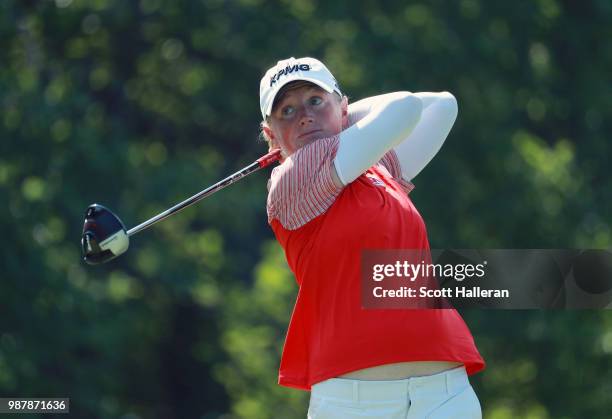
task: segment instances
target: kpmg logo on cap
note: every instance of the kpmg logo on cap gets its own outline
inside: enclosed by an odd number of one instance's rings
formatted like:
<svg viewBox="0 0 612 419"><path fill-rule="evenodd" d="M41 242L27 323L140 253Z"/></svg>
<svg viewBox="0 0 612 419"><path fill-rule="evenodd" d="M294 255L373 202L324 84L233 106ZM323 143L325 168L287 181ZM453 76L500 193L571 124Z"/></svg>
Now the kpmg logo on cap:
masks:
<svg viewBox="0 0 612 419"><path fill-rule="evenodd" d="M284 75L288 75L296 71L311 71L311 66L307 64L299 64L299 63L292 66L287 66L279 71L273 76L270 79L270 87L279 80L280 77Z"/></svg>

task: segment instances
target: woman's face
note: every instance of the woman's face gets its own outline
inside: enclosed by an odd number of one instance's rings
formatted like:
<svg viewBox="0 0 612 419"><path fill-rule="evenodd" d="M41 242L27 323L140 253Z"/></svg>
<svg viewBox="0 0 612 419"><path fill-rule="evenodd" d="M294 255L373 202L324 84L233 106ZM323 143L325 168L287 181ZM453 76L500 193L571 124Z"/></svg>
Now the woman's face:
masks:
<svg viewBox="0 0 612 419"><path fill-rule="evenodd" d="M272 148L280 147L286 157L305 145L316 140L339 134L348 123L347 110L347 97L340 98L334 93L330 93L311 83L296 83L295 87L291 87L283 92L274 107L266 125L262 128L272 143Z"/></svg>

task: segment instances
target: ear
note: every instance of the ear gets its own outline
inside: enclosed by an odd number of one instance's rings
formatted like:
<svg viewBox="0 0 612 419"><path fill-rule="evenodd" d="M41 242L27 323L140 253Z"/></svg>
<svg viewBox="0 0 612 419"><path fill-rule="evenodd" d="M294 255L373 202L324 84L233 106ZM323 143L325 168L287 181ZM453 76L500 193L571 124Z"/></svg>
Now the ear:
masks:
<svg viewBox="0 0 612 419"><path fill-rule="evenodd" d="M267 138L270 140L274 139L274 135L272 131L266 123L262 124L262 129Z"/></svg>
<svg viewBox="0 0 612 419"><path fill-rule="evenodd" d="M272 150L280 147L277 142L273 132L270 128L266 123L262 124L262 130L265 136L268 141L269 146L269 150Z"/></svg>

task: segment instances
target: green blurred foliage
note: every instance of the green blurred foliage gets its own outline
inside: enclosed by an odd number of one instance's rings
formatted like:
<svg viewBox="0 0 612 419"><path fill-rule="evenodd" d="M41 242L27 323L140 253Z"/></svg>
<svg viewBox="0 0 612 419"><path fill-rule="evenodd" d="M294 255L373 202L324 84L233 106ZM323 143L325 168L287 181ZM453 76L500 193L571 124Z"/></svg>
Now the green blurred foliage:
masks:
<svg viewBox="0 0 612 419"><path fill-rule="evenodd" d="M280 353L297 288L265 220L266 173L259 173L135 237L128 254L104 266L92 268L81 263L79 242L84 209L95 201L109 206L131 227L250 162L266 150L257 139L259 121L258 92L260 75L277 59L312 55L326 62L352 100L394 90L454 92L460 107L459 118L442 151L417 179L413 199L426 220L433 248L611 247L612 179L606 157L612 155L607 133L611 132L612 5L602 0L579 2L554 0L491 2L477 0L413 2L360 0L351 2L236 0L232 1L6 0L0 3L0 226L2 233L0 299L0 395L70 397L75 418L236 418L305 417L308 394L276 385ZM607 312L468 312L463 312L489 368L473 379L487 418L603 418L611 412L612 316Z"/></svg>

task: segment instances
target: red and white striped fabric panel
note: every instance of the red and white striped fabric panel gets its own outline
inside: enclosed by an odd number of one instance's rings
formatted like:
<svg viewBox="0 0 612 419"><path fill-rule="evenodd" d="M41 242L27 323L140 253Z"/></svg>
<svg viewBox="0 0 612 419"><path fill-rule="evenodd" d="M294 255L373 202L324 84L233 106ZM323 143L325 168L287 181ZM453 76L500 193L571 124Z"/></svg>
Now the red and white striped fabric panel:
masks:
<svg viewBox="0 0 612 419"><path fill-rule="evenodd" d="M332 180L332 172L333 162L339 145L338 136L334 136L315 141L301 148L284 161L281 165L273 169L268 185L267 213L269 224L274 219L278 219L285 229L292 230L297 229L323 213L332 205L342 189L337 187ZM414 187L412 183L404 181L401 177L401 168L395 152L391 150L380 160L379 164L383 165L408 194Z"/></svg>
<svg viewBox="0 0 612 419"><path fill-rule="evenodd" d="M334 136L315 141L299 149L273 170L268 185L267 211L269 224L274 219L278 219L287 230L295 230L325 212L332 204L342 189L335 186L332 179L331 173L333 162L338 146L338 136Z"/></svg>
<svg viewBox="0 0 612 419"><path fill-rule="evenodd" d="M395 150L392 149L384 155L379 162L379 164L383 165L389 172L392 177L398 182L404 191L408 194L412 191L415 187L413 183L405 180L402 176L401 166Z"/></svg>

